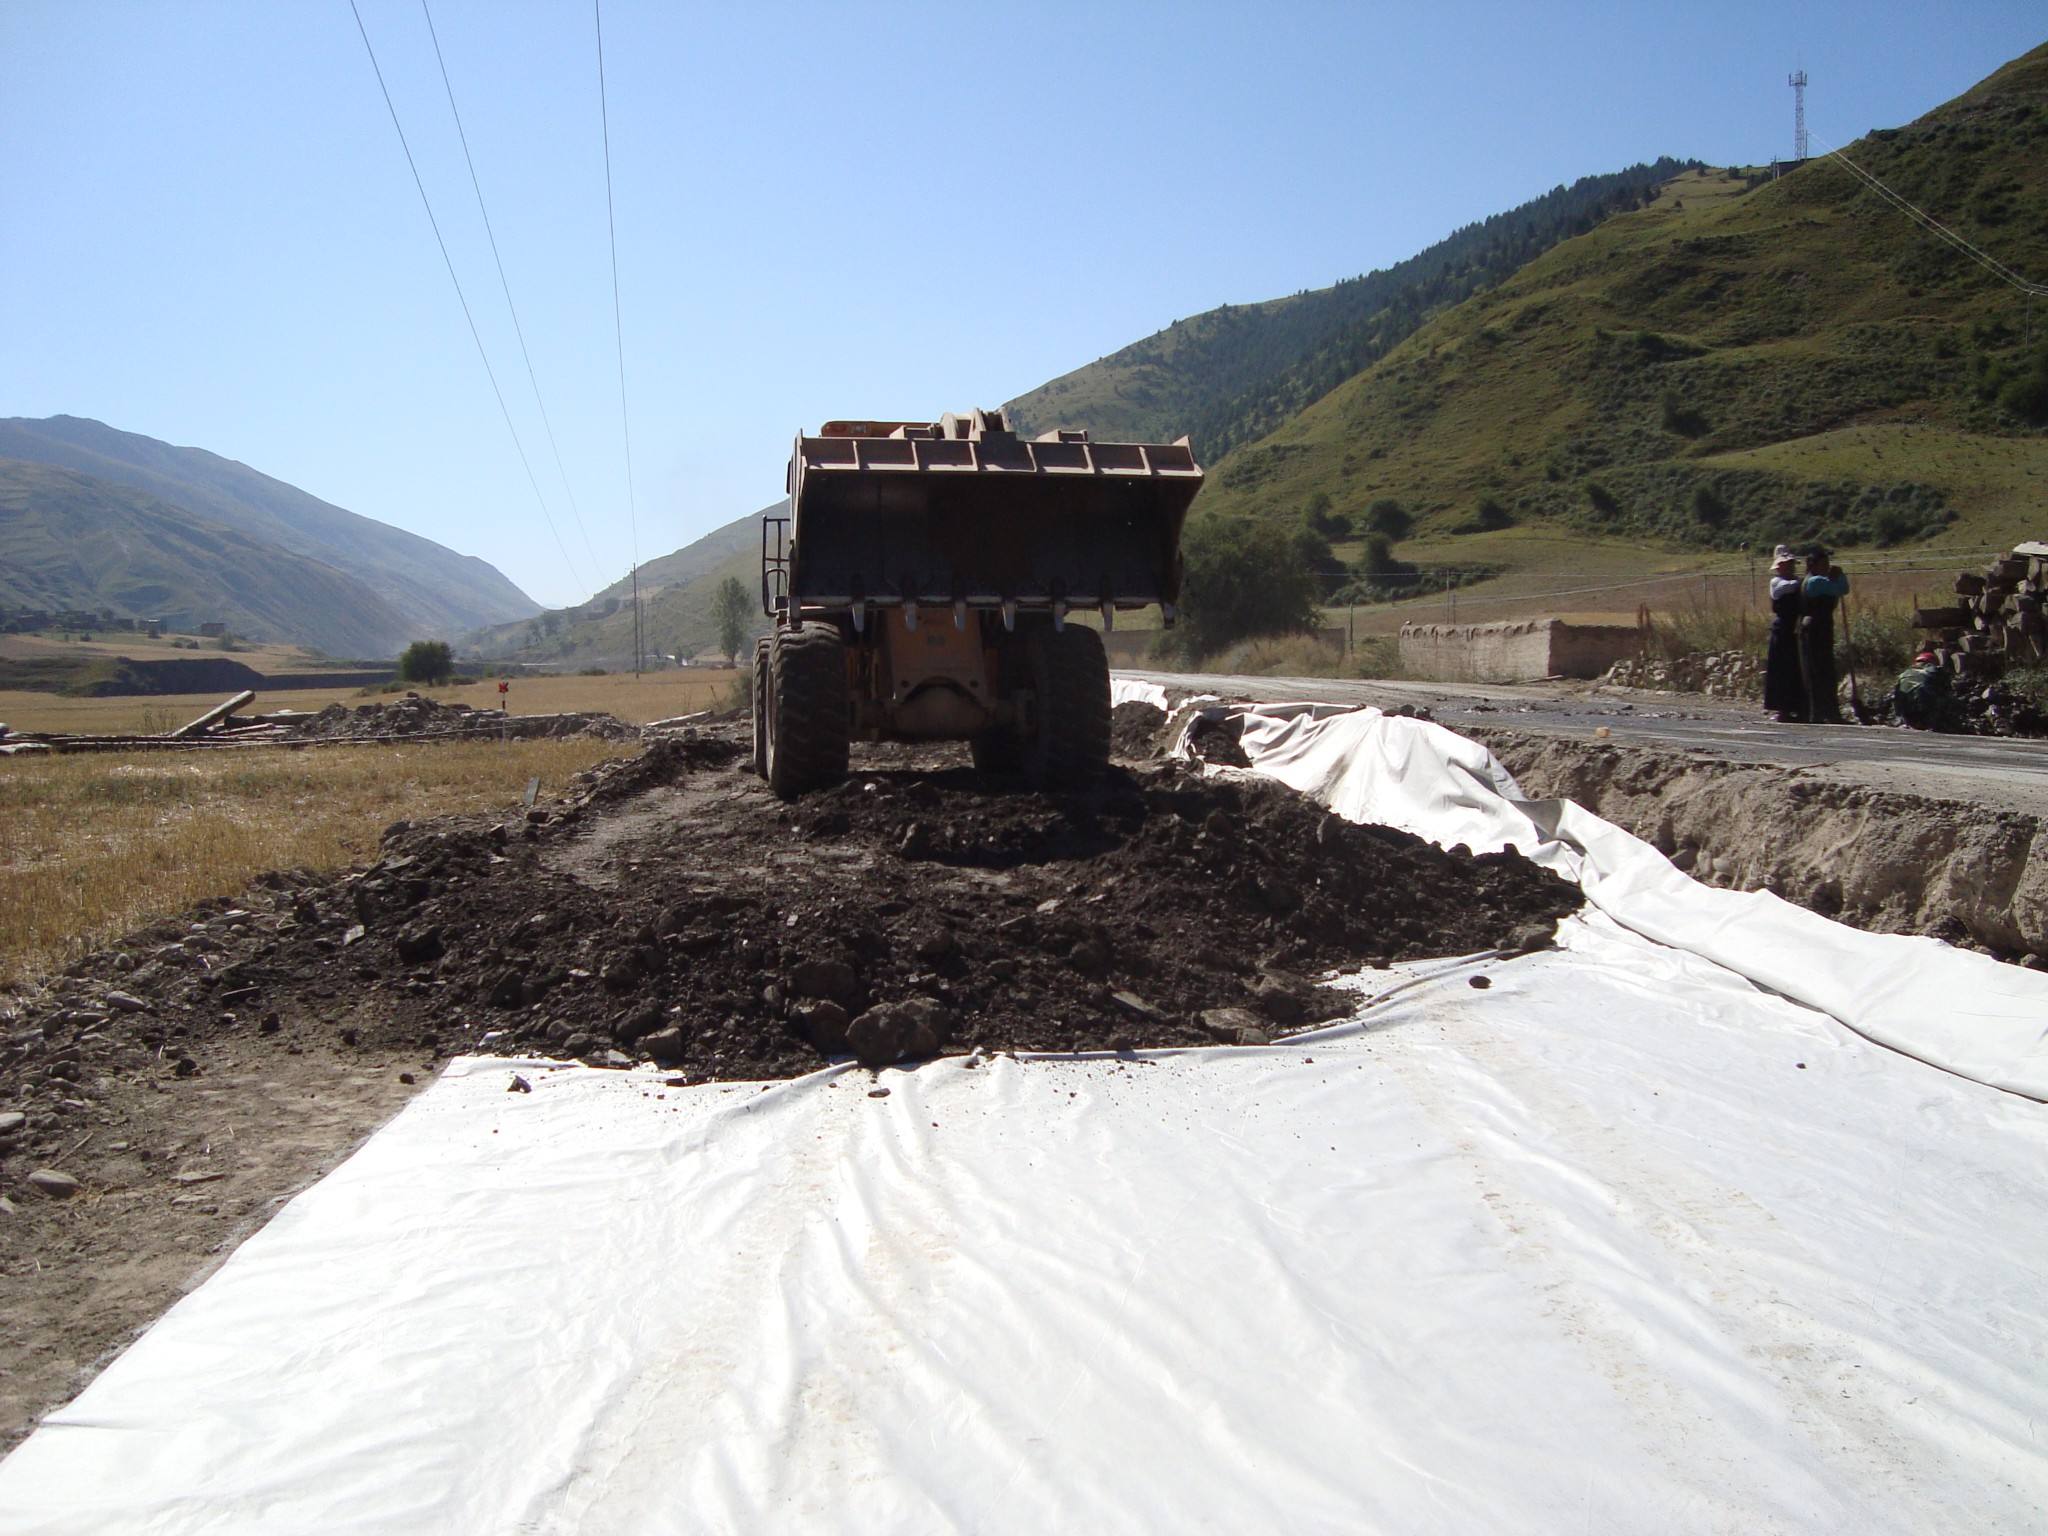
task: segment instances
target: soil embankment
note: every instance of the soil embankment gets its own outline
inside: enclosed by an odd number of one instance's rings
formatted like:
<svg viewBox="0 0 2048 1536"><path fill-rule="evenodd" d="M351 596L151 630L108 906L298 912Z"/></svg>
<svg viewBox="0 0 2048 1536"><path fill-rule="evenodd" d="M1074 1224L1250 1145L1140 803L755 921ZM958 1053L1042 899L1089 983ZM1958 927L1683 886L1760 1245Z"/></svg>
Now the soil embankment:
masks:
<svg viewBox="0 0 2048 1536"><path fill-rule="evenodd" d="M1803 769L1718 761L1684 753L1505 730L1473 730L1533 798L1568 798L1651 843L1699 880L1724 888L1768 891L1822 914L1870 931L1926 934L2048 969L2048 822L2036 816L1834 782Z"/></svg>

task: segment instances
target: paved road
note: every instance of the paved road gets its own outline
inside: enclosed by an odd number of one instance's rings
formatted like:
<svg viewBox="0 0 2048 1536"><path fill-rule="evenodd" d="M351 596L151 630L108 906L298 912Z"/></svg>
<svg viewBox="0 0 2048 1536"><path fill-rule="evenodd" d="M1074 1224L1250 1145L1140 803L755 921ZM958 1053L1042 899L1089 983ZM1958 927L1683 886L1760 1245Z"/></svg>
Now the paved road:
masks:
<svg viewBox="0 0 2048 1536"><path fill-rule="evenodd" d="M1946 736L1882 727L1781 725L1764 718L1756 707L1681 695L1582 685L1488 685L1119 671L1118 676L1157 682L1165 687L1244 699L1311 700L1380 706L1423 705L1452 729L1504 729L1587 740L1604 725L1615 743L1684 751L1726 760L1808 768L1830 779L1905 793L1971 801L1991 807L2048 816L2048 741Z"/></svg>

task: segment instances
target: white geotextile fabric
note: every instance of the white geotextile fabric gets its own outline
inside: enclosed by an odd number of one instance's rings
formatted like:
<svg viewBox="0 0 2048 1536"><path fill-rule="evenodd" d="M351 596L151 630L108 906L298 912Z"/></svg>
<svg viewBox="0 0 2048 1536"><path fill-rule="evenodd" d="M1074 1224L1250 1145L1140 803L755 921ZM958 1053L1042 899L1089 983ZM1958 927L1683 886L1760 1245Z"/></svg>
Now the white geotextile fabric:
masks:
<svg viewBox="0 0 2048 1536"><path fill-rule="evenodd" d="M1682 873L1650 845L1566 800L1528 801L1485 748L1440 726L1365 709L1318 718L1305 709L1284 714L1262 710L1247 715L1243 743L1256 769L1322 800L1347 817L1399 826L1446 845L1463 842L1479 852L1511 845L1580 884L1592 903L1641 935L1715 960L1756 983L1824 1011L1860 1033L1946 1070L2038 1099L2048 1099L2048 977L1929 939L1864 933L1764 893L1710 888Z"/></svg>
<svg viewBox="0 0 2048 1536"><path fill-rule="evenodd" d="M658 1074L524 1068L535 1091L509 1095L506 1061L461 1061L338 1170L291 1205L0 1466L0 1532L365 1531L2032 1531L2047 1511L2048 1108L1882 1048L1702 954L1609 916L1634 885L1611 897L1561 926L1559 952L1364 974L1356 1020L1273 1048L934 1064L880 1076L834 1069L788 1084L663 1089ZM1368 793L1316 757L1344 717L1322 730L1255 725L1260 764ZM1438 732L1390 721L1352 743L1420 771ZM1477 787L1446 795L1433 837L1486 842Z"/></svg>

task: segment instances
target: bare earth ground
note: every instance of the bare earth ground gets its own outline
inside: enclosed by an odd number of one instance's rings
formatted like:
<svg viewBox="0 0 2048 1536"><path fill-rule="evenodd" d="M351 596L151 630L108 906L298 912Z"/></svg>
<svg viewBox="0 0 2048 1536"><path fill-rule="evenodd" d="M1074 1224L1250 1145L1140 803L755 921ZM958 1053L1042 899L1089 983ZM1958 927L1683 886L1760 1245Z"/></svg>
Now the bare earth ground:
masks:
<svg viewBox="0 0 2048 1536"><path fill-rule="evenodd" d="M459 1051L665 1065L676 1084L797 1074L850 1054L869 1066L946 1051L1089 1050L1261 1041L1350 1006L1314 983L1322 973L1426 955L1541 948L1579 893L1519 858L1437 849L1403 833L1351 825L1275 784L1217 782L1147 758L1158 713L1133 705L1116 722L1125 765L1087 792L1052 796L972 772L960 750L860 749L845 786L783 806L748 769L742 719L595 769L531 818L456 817L390 827L372 864L339 874L284 872L127 935L0 1014L0 1444L19 1439L283 1202L339 1161Z"/></svg>

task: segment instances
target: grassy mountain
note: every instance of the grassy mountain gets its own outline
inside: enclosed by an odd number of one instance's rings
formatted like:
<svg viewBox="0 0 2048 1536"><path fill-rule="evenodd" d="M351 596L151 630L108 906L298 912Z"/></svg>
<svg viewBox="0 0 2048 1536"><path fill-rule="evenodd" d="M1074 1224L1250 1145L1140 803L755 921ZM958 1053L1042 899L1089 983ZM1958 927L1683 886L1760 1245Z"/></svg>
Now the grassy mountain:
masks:
<svg viewBox="0 0 2048 1536"><path fill-rule="evenodd" d="M729 575L740 579L751 596L758 590L761 519L784 512L786 501L780 501L715 530L676 552L642 563L639 574L643 633L648 651L689 657L714 647L719 639L711 604L716 590ZM631 667L633 654L632 583L627 577L607 587L583 605L492 628L470 636L466 647L491 659L515 658L532 662Z"/></svg>
<svg viewBox="0 0 2048 1536"><path fill-rule="evenodd" d="M1946 530L1948 542L1998 543L2042 528L2048 479L2048 305L2029 320L2024 296L1913 222L1835 158L1819 158L1772 181L1725 173L1689 172L1652 203L1554 247L1504 282L1439 314L1395 350L1272 432L1214 464L1202 509L1293 517L1315 497L1355 516L1380 497L1398 498L1421 524L1407 558L1506 557L1539 528L1594 544L1626 540L1680 550L1748 549L1784 538L1854 546L1910 543ZM1903 128L1877 131L1848 148L1846 158L2036 282L2048 269L2048 46L2009 64L1967 94Z"/></svg>
<svg viewBox="0 0 2048 1536"><path fill-rule="evenodd" d="M202 519L138 490L46 464L0 458L0 607L110 609L130 617L172 617L190 625L220 619L238 635L287 640L338 656L394 656L410 633L408 621L370 585L327 564L253 539L240 530Z"/></svg>
<svg viewBox="0 0 2048 1536"><path fill-rule="evenodd" d="M727 566L735 556L746 554L757 566L760 540L760 521L764 516L782 516L788 503L785 499L721 527L672 553L641 563L638 575L639 589L644 602L651 592L690 582L710 570ZM611 599L628 600L632 593L632 577L624 577L594 595L593 601Z"/></svg>
<svg viewBox="0 0 2048 1536"><path fill-rule="evenodd" d="M53 465L142 492L206 522L250 535L263 543L347 573L369 584L400 618L397 637L452 636L466 629L534 614L539 607L488 562L454 552L430 540L339 508L239 463L199 449L178 447L82 418L59 416L46 419L0 418L0 457Z"/></svg>
<svg viewBox="0 0 2048 1536"><path fill-rule="evenodd" d="M1614 212L1641 206L1691 163L1666 159L1561 186L1506 213L1469 225L1393 267L1265 303L1224 307L1192 317L1023 395L1007 405L1020 429L1034 434L1056 426L1084 427L1107 439L1163 440L1189 433L1206 461L1264 434L1401 343L1431 312L1497 283L1561 240L1583 233Z"/></svg>

